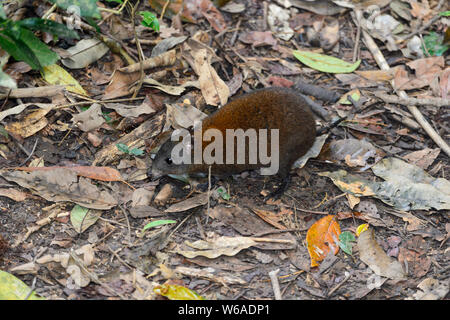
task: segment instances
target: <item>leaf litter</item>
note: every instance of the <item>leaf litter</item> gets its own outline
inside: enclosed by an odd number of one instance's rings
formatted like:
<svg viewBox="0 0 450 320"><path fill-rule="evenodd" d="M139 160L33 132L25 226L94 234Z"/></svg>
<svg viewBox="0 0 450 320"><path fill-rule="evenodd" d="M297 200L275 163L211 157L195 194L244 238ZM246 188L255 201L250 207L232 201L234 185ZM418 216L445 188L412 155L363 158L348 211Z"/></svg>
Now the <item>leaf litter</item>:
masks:
<svg viewBox="0 0 450 320"><path fill-rule="evenodd" d="M75 51L70 58L66 53L81 45L93 31L79 33L84 40L65 43L36 32L63 60L46 68L43 79L60 87L44 86L39 74L14 66L14 59L6 56L4 70L21 88L1 92L0 124L0 168L0 189L0 214L2 218L1 235L30 262L21 265L8 250L0 252L0 269L8 270L28 284L39 271L37 294L60 299L72 284L82 290L69 292L70 298L99 297L154 299L168 287L192 300L198 294L210 300L220 291L221 297L273 298L267 275L275 267L282 269L278 280L295 279L283 291L283 298L323 299L328 298L372 299L386 296L413 299L442 299L447 295L445 253L448 195L446 146L432 144L434 139L419 128L423 125L401 102L391 102L372 92L388 92L405 88L411 97L447 99L449 83L445 38L448 27L438 13L446 10L440 1L417 2L375 1L382 13L366 5L348 1L275 1L265 6L263 2L189 0L172 2L153 0L141 5L160 17L160 33L136 24L136 36L126 10L105 16L100 28L101 39L110 34L119 39L120 51L112 50L97 39L95 47ZM161 131L178 127L188 128L193 121L211 113L236 95L270 84L298 88L299 79L335 90L341 102L325 102L316 124L323 127L334 117L350 117L319 139L291 176L293 182L281 200L264 202L258 195L274 181L260 180L250 172L206 184L191 180L148 180L151 159L147 152L157 146ZM336 222L343 231L340 236L318 232L316 236L333 249L328 254L307 235L323 215ZM445 108L426 103L414 104L441 134L445 135ZM380 71L366 37L367 31L382 44L381 51L394 67ZM358 245L349 247L359 219L369 222L371 227L359 236ZM312 268L305 241L315 243L314 252L323 253ZM198 256L191 259L198 267L186 266L186 258L175 250ZM59 7L51 14L56 20L68 18ZM118 143L145 154L118 151ZM368 268L355 268L348 259L361 260ZM202 244L207 246L186 251L186 244ZM35 3L40 12L50 9L49 4ZM74 257L67 251L73 248L86 248ZM170 192L162 196L160 190L167 185ZM410 267L406 275L398 263ZM49 282L60 291L53 295ZM324 176L332 177L338 189ZM417 278L427 279L417 287ZM351 92L354 102L344 98ZM217 196L216 187L225 192ZM145 98L151 105L140 103Z"/></svg>

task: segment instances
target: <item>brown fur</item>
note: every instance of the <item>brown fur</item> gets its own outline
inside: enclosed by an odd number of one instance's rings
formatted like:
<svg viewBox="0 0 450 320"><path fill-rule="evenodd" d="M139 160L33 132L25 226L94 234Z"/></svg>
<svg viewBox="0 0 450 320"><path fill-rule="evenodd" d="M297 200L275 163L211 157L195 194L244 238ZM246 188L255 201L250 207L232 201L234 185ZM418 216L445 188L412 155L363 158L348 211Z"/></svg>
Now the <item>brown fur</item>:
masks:
<svg viewBox="0 0 450 320"><path fill-rule="evenodd" d="M306 153L314 142L316 134L315 122L311 112L303 98L291 89L273 87L258 90L241 96L231 101L209 117L204 119L202 123L203 132L212 127L221 131L225 141L226 129L240 129L246 130L250 128L257 129L279 129L279 170L278 174L282 177L286 177L294 161ZM262 167L261 164L252 165L248 164L239 165L235 164L213 164L212 169L212 174L227 175ZM157 168L165 173L172 173L165 163L159 160L163 157L167 157L171 155L167 151L171 148L166 148L166 150L157 154L155 163ZM208 172L208 165L204 164L200 165L193 164L186 167L186 173ZM268 140L268 149L270 153L270 134ZM248 142L246 142L246 153L249 151ZM203 148L211 142L203 142ZM224 163L226 151L224 148Z"/></svg>

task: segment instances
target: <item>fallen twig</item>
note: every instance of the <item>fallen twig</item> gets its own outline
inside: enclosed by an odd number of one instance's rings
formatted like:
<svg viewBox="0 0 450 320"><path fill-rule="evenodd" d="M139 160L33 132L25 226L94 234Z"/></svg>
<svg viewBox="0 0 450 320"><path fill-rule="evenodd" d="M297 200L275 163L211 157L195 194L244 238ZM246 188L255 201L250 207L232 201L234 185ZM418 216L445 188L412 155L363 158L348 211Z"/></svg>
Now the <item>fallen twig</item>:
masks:
<svg viewBox="0 0 450 320"><path fill-rule="evenodd" d="M20 88L8 90L10 91L6 93L0 93L0 99L11 98L22 98L35 97L33 98L42 97L48 98L63 92L66 86L64 85L55 85L51 86L45 86L29 88Z"/></svg>
<svg viewBox="0 0 450 320"><path fill-rule="evenodd" d="M273 290L274 292L275 300L282 300L282 298L279 284L277 274L279 273L280 269L277 269L269 272L269 276L271 281Z"/></svg>
<svg viewBox="0 0 450 320"><path fill-rule="evenodd" d="M426 120L418 109L417 107L409 105L407 107L410 113L414 116L416 120L435 143L450 157L450 147L440 136ZM363 29L363 37L367 47L368 47L377 63L382 70L389 70L390 68L383 55L375 42L371 36ZM401 98L408 99L408 96L404 90L400 90L396 92ZM394 80L391 80L391 84L394 89Z"/></svg>
<svg viewBox="0 0 450 320"><path fill-rule="evenodd" d="M377 97L389 103L393 103L400 104L408 106L409 105L429 105L439 107L450 106L450 99L435 98L433 97L423 99L415 98L404 98L386 94L381 92L374 92L373 94Z"/></svg>

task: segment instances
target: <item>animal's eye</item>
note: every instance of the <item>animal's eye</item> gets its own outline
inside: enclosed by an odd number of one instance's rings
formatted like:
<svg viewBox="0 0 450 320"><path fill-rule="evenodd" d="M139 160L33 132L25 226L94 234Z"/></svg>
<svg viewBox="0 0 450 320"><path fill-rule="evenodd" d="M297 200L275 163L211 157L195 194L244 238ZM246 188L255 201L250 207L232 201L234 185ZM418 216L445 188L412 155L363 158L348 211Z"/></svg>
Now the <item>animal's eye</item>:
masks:
<svg viewBox="0 0 450 320"><path fill-rule="evenodd" d="M170 158L166 158L166 162L170 165L172 164L172 159Z"/></svg>

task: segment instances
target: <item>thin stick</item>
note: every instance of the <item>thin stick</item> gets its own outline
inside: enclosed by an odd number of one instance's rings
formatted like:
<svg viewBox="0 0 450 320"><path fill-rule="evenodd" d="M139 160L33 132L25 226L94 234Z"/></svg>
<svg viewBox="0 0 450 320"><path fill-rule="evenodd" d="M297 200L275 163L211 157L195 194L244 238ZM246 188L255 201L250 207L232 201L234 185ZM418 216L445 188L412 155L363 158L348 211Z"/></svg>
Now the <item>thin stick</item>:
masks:
<svg viewBox="0 0 450 320"><path fill-rule="evenodd" d="M426 120L416 106L407 106L410 113L414 116L416 120L435 143L450 157L450 147L439 135L433 128ZM372 37L363 29L363 34L364 40L366 44L380 68L380 69L385 70L389 70L390 68L383 55L376 44ZM396 92L400 98L408 99L408 96L404 90L400 90ZM394 80L391 80L391 86L395 89L395 84Z"/></svg>
<svg viewBox="0 0 450 320"><path fill-rule="evenodd" d="M211 186L211 166L209 166L208 173L208 197L207 210L206 214L207 212L206 225L208 222L208 220L210 212L210 204Z"/></svg>
<svg viewBox="0 0 450 320"><path fill-rule="evenodd" d="M235 29L236 29L230 40L230 46L233 46L237 38L237 35L240 28L241 20L242 19L239 19Z"/></svg>
<svg viewBox="0 0 450 320"><path fill-rule="evenodd" d="M37 277L34 277L33 282L32 280L32 284L28 293L24 299L24 300L28 300L28 299L31 295L33 292L35 288Z"/></svg>
<svg viewBox="0 0 450 320"><path fill-rule="evenodd" d="M331 296L334 292L340 288L351 276L351 273L350 273L348 274L347 274L345 278L338 284L326 294L327 297Z"/></svg>
<svg viewBox="0 0 450 320"><path fill-rule="evenodd" d="M352 62L355 62L357 58L359 46L359 43L361 34L360 15L355 13L357 25L357 30L355 42L354 46Z"/></svg>
<svg viewBox="0 0 450 320"><path fill-rule="evenodd" d="M282 239L278 239L264 238L254 237L250 237L253 241L260 242L264 242L279 243L290 244L294 244L294 241L290 240Z"/></svg>
<svg viewBox="0 0 450 320"><path fill-rule="evenodd" d="M277 269L269 272L269 276L271 281L273 290L274 292L275 300L282 300L282 298L279 283L277 275L280 271L280 269Z"/></svg>
<svg viewBox="0 0 450 320"><path fill-rule="evenodd" d="M263 3L263 31L266 31L267 29L267 22L268 8L268 4L265 0Z"/></svg>
<svg viewBox="0 0 450 320"><path fill-rule="evenodd" d="M125 217L127 223L128 233L128 241L130 245L132 244L131 237L131 228L127 213L126 212L126 211L120 204L119 207L122 211Z"/></svg>
<svg viewBox="0 0 450 320"><path fill-rule="evenodd" d="M170 2L170 0L167 0L163 7L160 17L160 20L162 20L165 14L167 8Z"/></svg>
<svg viewBox="0 0 450 320"><path fill-rule="evenodd" d="M394 95L390 95L383 93L377 92L372 93L377 97L385 101L385 102L399 104L408 106L409 105L428 105L438 107L445 107L450 106L450 99L434 98L433 97L429 98L420 99L416 98L401 98Z"/></svg>
<svg viewBox="0 0 450 320"><path fill-rule="evenodd" d="M104 104L109 103L115 103L128 101L132 101L145 99L145 97L141 96L142 97L128 98L116 99L106 100L102 100L84 101L78 102L62 105L54 107L58 109L65 108L75 106L83 105L87 104L96 103Z"/></svg>
<svg viewBox="0 0 450 320"><path fill-rule="evenodd" d="M20 167L22 166L31 158L35 151L39 138L40 137L37 137L35 142L33 148L31 152L28 156L19 166Z"/></svg>
<svg viewBox="0 0 450 320"><path fill-rule="evenodd" d="M132 96L134 98L136 97L142 86L144 77L144 71L143 64L144 56L140 42L136 31L135 20L136 11L139 5L140 1L141 0L138 0L134 6L132 6L131 13L131 18L133 29L134 37L136 44L136 46L138 51L138 55L140 67L139 72L140 70L140 78Z"/></svg>

